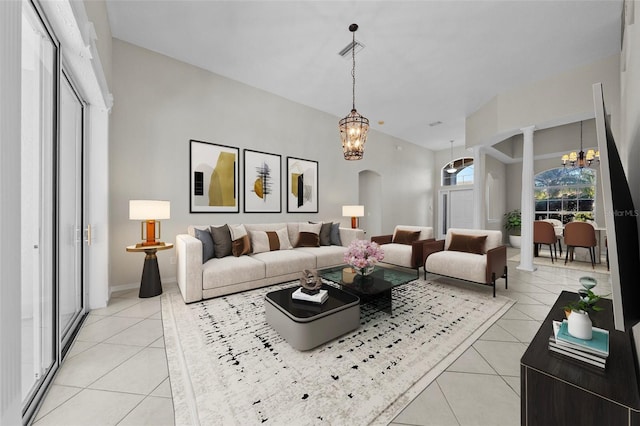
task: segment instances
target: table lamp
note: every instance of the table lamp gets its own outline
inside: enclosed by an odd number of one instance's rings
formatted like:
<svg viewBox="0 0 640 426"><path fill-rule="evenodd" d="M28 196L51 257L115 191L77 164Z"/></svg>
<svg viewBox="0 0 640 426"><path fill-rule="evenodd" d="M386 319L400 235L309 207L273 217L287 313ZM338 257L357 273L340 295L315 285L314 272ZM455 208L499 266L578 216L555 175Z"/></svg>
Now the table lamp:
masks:
<svg viewBox="0 0 640 426"><path fill-rule="evenodd" d="M129 200L129 220L141 220L141 236L142 242L137 244L136 247L152 246L165 244L156 240L160 238L161 231L160 224L160 219L170 219L170 202L161 200ZM156 224L158 224L156 232Z"/></svg>
<svg viewBox="0 0 640 426"><path fill-rule="evenodd" d="M351 227L355 230L358 226L358 217L364 217L364 205L346 205L342 207L342 215L347 217L351 217Z"/></svg>

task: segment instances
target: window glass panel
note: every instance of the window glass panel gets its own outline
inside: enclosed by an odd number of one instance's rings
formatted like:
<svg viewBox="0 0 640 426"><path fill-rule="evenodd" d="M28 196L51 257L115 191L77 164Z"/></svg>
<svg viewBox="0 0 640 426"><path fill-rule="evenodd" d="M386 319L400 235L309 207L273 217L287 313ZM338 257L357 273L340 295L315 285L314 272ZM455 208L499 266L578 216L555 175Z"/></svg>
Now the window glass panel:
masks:
<svg viewBox="0 0 640 426"><path fill-rule="evenodd" d="M24 402L36 391L40 381L52 367L55 359L54 298L53 248L54 240L53 224L54 186L53 169L55 138L55 108L56 48L30 2L23 2L22 32L21 141L21 243L22 341L21 348L22 370L22 396Z"/></svg>
<svg viewBox="0 0 640 426"><path fill-rule="evenodd" d="M534 186L536 205L536 215L541 217L546 213L548 217L561 220L565 223L571 221L576 213L581 212L594 214L595 210L596 180L596 171L588 168L556 168L539 173L534 179ZM549 200L545 208L543 201L545 192Z"/></svg>

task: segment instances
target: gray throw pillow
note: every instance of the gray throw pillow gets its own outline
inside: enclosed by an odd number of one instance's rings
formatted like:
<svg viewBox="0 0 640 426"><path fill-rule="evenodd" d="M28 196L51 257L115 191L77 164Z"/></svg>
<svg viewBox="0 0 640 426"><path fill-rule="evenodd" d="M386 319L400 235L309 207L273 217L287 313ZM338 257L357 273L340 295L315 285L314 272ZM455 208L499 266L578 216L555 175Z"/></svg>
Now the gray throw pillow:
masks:
<svg viewBox="0 0 640 426"><path fill-rule="evenodd" d="M320 238L320 245L323 246L330 246L331 244L331 227L332 223L330 222L321 222L322 226L320 228L320 232L318 235ZM313 222L310 221L308 222L314 225L317 225L317 222Z"/></svg>
<svg viewBox="0 0 640 426"><path fill-rule="evenodd" d="M337 245L342 246L339 229L340 223L333 223L331 227L330 237L330 241L331 245Z"/></svg>
<svg viewBox="0 0 640 426"><path fill-rule="evenodd" d="M201 230L197 228L194 228L196 238L201 241L203 250L202 257L202 264L214 257L214 244L213 239L211 233L207 230Z"/></svg>
<svg viewBox="0 0 640 426"><path fill-rule="evenodd" d="M327 246L331 245L331 240L330 235L331 237L332 222L327 222L329 223L323 223L320 232L319 237L321 246Z"/></svg>
<svg viewBox="0 0 640 426"><path fill-rule="evenodd" d="M217 258L222 258L228 256L232 254L232 243L230 231L228 226L226 224L220 227L210 227L210 232L212 236L214 245L214 256Z"/></svg>

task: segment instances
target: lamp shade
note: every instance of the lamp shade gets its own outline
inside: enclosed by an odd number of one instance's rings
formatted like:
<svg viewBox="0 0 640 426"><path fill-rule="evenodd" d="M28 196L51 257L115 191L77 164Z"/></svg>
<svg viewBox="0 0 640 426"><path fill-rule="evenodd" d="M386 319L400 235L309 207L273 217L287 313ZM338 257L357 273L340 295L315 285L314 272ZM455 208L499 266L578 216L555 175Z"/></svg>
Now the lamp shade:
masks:
<svg viewBox="0 0 640 426"><path fill-rule="evenodd" d="M170 201L158 200L129 200L129 220L155 220L170 219Z"/></svg>
<svg viewBox="0 0 640 426"><path fill-rule="evenodd" d="M346 205L342 207L342 215L348 217L363 217L364 215L364 206L362 205Z"/></svg>

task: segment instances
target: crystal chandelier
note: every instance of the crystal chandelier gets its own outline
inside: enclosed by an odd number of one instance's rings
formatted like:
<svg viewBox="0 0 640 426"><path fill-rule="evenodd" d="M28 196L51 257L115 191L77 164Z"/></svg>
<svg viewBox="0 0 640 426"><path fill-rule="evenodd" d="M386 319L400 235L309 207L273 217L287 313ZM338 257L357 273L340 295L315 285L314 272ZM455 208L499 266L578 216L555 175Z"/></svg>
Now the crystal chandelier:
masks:
<svg viewBox="0 0 640 426"><path fill-rule="evenodd" d="M568 154L564 154L561 158L563 166L566 167L568 162L570 166L575 167L584 168L585 166L589 167L595 161L599 161L600 152L593 149L588 149L586 153L583 150L583 123L581 120L580 125L580 152L573 151Z"/></svg>
<svg viewBox="0 0 640 426"><path fill-rule="evenodd" d="M369 120L357 112L355 105L355 49L356 45L355 38L355 33L358 28L358 24L351 24L348 29L353 33L352 50L352 77L353 81L352 88L352 98L353 100L351 112L345 117L339 121L339 126L343 149L344 157L347 160L359 160L363 158L364 152L364 147L366 140L369 127Z"/></svg>

